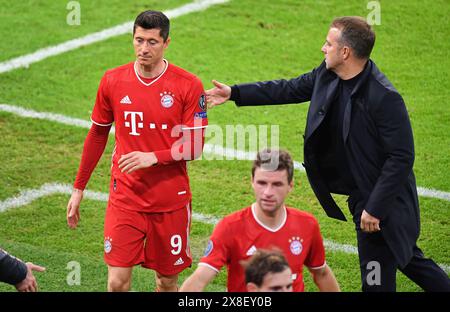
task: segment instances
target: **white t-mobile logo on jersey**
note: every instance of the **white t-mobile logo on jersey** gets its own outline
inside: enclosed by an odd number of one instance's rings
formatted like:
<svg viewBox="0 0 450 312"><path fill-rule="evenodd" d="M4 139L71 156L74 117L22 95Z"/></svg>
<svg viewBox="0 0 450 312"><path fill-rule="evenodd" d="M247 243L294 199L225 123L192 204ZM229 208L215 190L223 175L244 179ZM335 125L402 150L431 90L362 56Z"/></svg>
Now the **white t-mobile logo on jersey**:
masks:
<svg viewBox="0 0 450 312"><path fill-rule="evenodd" d="M136 131L138 127L139 128L142 129L143 127L143 122L138 122L141 121L143 121L143 113L141 112L135 112L125 111L124 114L124 119L127 120L127 118L130 114L131 116L131 132L129 133L130 135L139 136L140 134ZM125 127L130 127L130 123L129 121L125 121ZM139 117L139 121L135 120L137 115Z"/></svg>

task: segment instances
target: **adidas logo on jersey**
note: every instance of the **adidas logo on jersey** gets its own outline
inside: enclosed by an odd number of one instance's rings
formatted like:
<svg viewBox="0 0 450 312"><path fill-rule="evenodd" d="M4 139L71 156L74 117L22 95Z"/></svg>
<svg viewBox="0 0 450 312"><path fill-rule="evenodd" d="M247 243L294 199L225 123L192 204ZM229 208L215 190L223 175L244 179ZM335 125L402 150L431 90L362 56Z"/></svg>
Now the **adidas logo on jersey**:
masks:
<svg viewBox="0 0 450 312"><path fill-rule="evenodd" d="M174 264L175 266L184 264L184 262L182 258L180 257Z"/></svg>
<svg viewBox="0 0 450 312"><path fill-rule="evenodd" d="M121 99L120 103L123 104L132 104L132 103L128 95L127 95Z"/></svg>
<svg viewBox="0 0 450 312"><path fill-rule="evenodd" d="M252 256L257 250L257 249L253 244L252 247L248 249L248 250L246 254L248 256Z"/></svg>

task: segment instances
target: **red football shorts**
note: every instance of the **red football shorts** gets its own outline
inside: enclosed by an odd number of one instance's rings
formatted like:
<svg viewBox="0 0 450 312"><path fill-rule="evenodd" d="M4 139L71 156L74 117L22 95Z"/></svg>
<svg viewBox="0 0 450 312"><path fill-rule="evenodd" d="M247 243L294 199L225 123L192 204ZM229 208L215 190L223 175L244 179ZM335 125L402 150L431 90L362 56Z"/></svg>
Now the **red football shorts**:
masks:
<svg viewBox="0 0 450 312"><path fill-rule="evenodd" d="M123 209L108 204L105 217L104 234L104 260L109 266L124 267L130 267L139 264L146 268L152 269L163 275L173 275L179 273L192 264L189 242L189 235L191 223L191 203L175 211L159 213L145 213Z"/></svg>

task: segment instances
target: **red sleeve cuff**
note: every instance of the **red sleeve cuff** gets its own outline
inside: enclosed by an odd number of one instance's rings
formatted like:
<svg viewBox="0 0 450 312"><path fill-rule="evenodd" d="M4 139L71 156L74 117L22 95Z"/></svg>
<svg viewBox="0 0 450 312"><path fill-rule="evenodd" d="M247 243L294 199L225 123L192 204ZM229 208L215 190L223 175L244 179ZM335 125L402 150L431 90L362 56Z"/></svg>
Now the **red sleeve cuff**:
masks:
<svg viewBox="0 0 450 312"><path fill-rule="evenodd" d="M171 153L171 149L165 149L167 150L163 150L155 151L154 153L157 159L157 164L160 165L166 165L171 163L174 162L174 158L173 158Z"/></svg>

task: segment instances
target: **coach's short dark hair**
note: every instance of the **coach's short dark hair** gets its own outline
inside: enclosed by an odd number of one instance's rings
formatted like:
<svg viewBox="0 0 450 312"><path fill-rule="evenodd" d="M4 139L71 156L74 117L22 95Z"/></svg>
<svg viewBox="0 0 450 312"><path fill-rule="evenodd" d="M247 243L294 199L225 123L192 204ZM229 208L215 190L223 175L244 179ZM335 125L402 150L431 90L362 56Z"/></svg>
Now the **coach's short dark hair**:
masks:
<svg viewBox="0 0 450 312"><path fill-rule="evenodd" d="M245 275L246 283L255 283L258 287L262 286L265 276L269 273L280 273L286 270L289 266L287 260L279 250L265 250L259 249L253 255L250 259L242 263L245 269Z"/></svg>
<svg viewBox="0 0 450 312"><path fill-rule="evenodd" d="M134 23L133 32L133 36L137 26L141 27L145 29L160 29L160 36L166 41L169 35L170 26L170 22L167 16L159 11L155 11L150 10L142 12L138 15Z"/></svg>
<svg viewBox="0 0 450 312"><path fill-rule="evenodd" d="M252 170L252 177L254 177L255 172L256 168L261 168L261 167L265 170L275 171L279 171L286 170L288 177L288 184L293 180L294 169L294 165L292 159L290 155L287 151L283 150L272 150L268 148L259 152L256 159L253 163Z"/></svg>
<svg viewBox="0 0 450 312"><path fill-rule="evenodd" d="M367 59L369 58L375 42L375 34L372 28L366 21L364 18L356 16L345 16L343 17L339 17L333 20L331 27L338 28L341 32L341 36L338 42L342 45L346 45L353 49L355 56L361 59Z"/></svg>

